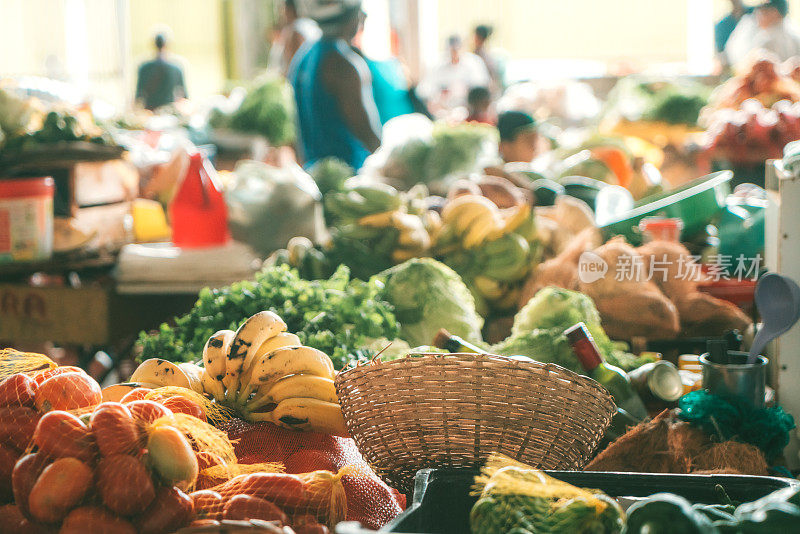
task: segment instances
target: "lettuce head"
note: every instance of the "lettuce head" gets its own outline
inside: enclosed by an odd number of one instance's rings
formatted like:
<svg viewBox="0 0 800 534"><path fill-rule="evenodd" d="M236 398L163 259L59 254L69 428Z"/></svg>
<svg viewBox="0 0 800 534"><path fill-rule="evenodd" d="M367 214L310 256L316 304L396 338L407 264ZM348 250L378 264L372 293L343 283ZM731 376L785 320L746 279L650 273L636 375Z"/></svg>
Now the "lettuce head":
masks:
<svg viewBox="0 0 800 534"><path fill-rule="evenodd" d="M482 343L481 332L483 320L476 311L474 298L458 274L442 263L430 258L412 259L378 274L373 278L384 285L381 298L393 305L396 318L401 326L400 337L411 346L427 345L432 343L438 331L442 328L473 343Z"/></svg>
<svg viewBox="0 0 800 534"><path fill-rule="evenodd" d="M555 287L547 287L540 290L515 316L511 334L507 339L492 347L493 352L503 355L523 355L544 363L555 363L578 373L583 371L569 344L563 331L580 322L584 322L605 358L620 347L610 340L600 324L600 316L591 298L582 293Z"/></svg>

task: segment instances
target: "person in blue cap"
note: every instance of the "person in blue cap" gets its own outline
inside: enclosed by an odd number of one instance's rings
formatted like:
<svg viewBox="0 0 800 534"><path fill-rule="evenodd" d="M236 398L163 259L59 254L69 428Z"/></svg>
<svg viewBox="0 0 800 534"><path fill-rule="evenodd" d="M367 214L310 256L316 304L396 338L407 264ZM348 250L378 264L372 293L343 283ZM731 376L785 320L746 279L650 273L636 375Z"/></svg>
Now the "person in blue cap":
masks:
<svg viewBox="0 0 800 534"><path fill-rule="evenodd" d="M780 62L800 55L800 34L787 18L789 8L786 0L769 0L757 6L751 14L744 15L736 26L726 44L725 49L725 54L730 65L735 66L741 65L749 59L756 50L764 50L770 52Z"/></svg>
<svg viewBox="0 0 800 534"><path fill-rule="evenodd" d="M328 157L336 157L357 170L362 167L366 158L380 146L381 124L373 93L370 71L364 59L352 48L351 43L357 33L364 15L360 0L306 0L297 4L302 14L316 21L322 32L321 39L305 44L298 52L290 65L288 77L294 90L299 128L298 148L306 166L310 166L319 160Z"/></svg>

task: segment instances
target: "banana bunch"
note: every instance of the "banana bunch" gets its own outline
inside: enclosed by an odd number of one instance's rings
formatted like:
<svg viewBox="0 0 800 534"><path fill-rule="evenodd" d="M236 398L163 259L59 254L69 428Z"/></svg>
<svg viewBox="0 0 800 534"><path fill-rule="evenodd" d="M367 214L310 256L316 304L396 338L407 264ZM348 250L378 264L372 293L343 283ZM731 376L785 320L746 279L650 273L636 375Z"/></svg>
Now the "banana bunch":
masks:
<svg viewBox="0 0 800 534"><path fill-rule="evenodd" d="M532 207L525 202L501 209L485 196L467 193L456 196L448 201L442 212L443 225L434 248L435 253L449 266L460 274L476 299L476 304L480 312L487 313L491 310L508 310L514 308L518 298L521 284L539 258L538 238Z"/></svg>
<svg viewBox="0 0 800 534"><path fill-rule="evenodd" d="M398 209L361 217L357 222L359 226L368 229L383 229L383 233L392 237L394 242L392 246L391 258L394 263L401 263L409 259L426 255L431 245L431 238L429 230L435 232L440 226L440 220L437 213L432 211L426 211L422 217ZM396 236L385 230L396 229Z"/></svg>
<svg viewBox="0 0 800 534"><path fill-rule="evenodd" d="M395 188L383 183L374 183L352 182L348 180L343 190L325 195L324 204L327 221L337 226L352 223L362 217L372 214L391 211L399 209L403 204L403 197Z"/></svg>
<svg viewBox="0 0 800 534"><path fill-rule="evenodd" d="M485 242L495 240L515 231L529 217L531 210L530 205L524 203L500 210L487 196L468 194L455 197L446 204L442 212L442 220L443 224L442 235L443 241L450 241L442 245L460 246L468 250L477 248Z"/></svg>
<svg viewBox="0 0 800 534"><path fill-rule="evenodd" d="M314 431L346 436L347 432L333 382L335 376L333 364L327 355L314 348L302 346L297 335L286 332L286 324L279 316L269 311L262 311L247 319L237 331L225 330L218 331L209 338L203 349L203 369L200 379L204 392L220 402L232 408L250 422L268 421L287 428L306 431Z"/></svg>
<svg viewBox="0 0 800 534"><path fill-rule="evenodd" d="M156 388L168 386L173 386L186 388L202 394L204 392L201 382L202 368L192 362L175 363L159 358L150 358L139 365L130 378L128 383L115 385L121 392L126 388L131 389L138 387Z"/></svg>

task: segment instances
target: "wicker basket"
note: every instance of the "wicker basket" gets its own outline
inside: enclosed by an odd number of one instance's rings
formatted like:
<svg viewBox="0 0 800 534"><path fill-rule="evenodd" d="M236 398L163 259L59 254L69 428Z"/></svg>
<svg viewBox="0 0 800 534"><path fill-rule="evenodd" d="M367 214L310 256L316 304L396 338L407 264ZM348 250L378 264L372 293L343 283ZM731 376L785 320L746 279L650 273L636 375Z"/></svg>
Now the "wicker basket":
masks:
<svg viewBox="0 0 800 534"><path fill-rule="evenodd" d="M497 355L455 354L422 354L388 362L375 362L346 370L336 377L336 388L349 432L366 460L389 482L404 491L411 491L414 474L423 467L479 467L492 452L499 452L540 469L561 470L581 469L596 447L615 410L611 396L597 382L553 364L519 361Z"/></svg>

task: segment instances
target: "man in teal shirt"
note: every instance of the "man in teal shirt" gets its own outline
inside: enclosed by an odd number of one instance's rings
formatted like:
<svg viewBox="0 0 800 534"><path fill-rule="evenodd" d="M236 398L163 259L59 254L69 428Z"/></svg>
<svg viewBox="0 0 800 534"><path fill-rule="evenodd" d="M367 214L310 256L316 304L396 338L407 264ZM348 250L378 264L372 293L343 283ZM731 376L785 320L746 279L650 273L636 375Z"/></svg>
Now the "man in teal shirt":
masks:
<svg viewBox="0 0 800 534"><path fill-rule="evenodd" d="M166 40L165 34L160 33L155 36L154 42L157 52L156 58L139 65L136 90L136 99L145 109L152 110L172 103L179 99L187 97L182 68L177 64L168 60L165 56Z"/></svg>
<svg viewBox="0 0 800 534"><path fill-rule="evenodd" d="M380 146L381 124L373 93L371 74L365 60L352 48L351 43L359 28L363 14L360 0L305 0L303 14L316 21L322 31L322 36L318 41L305 44L295 56L289 70L289 78L294 90L299 128L299 150L306 166L326 157L336 157L356 169L362 167L367 156Z"/></svg>

